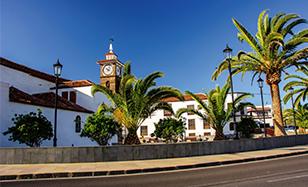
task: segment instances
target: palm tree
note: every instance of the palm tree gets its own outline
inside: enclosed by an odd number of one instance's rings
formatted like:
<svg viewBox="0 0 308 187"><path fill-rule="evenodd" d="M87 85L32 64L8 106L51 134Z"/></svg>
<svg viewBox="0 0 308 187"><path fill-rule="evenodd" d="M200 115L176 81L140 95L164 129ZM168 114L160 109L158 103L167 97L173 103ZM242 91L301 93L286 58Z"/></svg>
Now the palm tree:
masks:
<svg viewBox="0 0 308 187"><path fill-rule="evenodd" d="M137 131L139 127L145 119L149 117L153 112L159 109L164 109L173 112L171 106L167 103L161 100L170 97L174 97L178 98L182 101L182 95L180 91L174 88L166 86L156 86L155 80L163 76L163 73L159 72L155 72L147 76L143 79L137 79L131 74L130 69L130 63L126 63L124 67L124 73L121 79L119 88L119 92L113 92L107 88L100 85L96 85L92 86L92 94L100 92L107 96L108 100L112 103L112 110L108 109L113 113L114 118L117 122L121 124L128 130L128 134L125 139L124 144L140 144L140 141L137 135ZM106 108L106 104L102 104L102 108Z"/></svg>
<svg viewBox="0 0 308 187"><path fill-rule="evenodd" d="M297 106L299 105L301 100L304 102L306 99L308 95L308 66L305 67L303 66L298 69L297 68L297 72L301 72L306 76L290 75L286 76L285 80L290 79L295 79L297 80L293 80L285 85L284 90L285 91L289 91L291 87L292 88L297 87L299 88L293 91L286 94L283 99L285 103L287 103L293 95L297 95L294 102L294 105Z"/></svg>
<svg viewBox="0 0 308 187"><path fill-rule="evenodd" d="M300 102L295 110L294 108L294 112L293 114L293 109L288 109L284 110L283 114L287 124L293 124L294 122L293 116L295 113L296 125L299 127L303 129L304 129L305 132L308 127L308 103L301 105Z"/></svg>
<svg viewBox="0 0 308 187"><path fill-rule="evenodd" d="M182 108L177 111L177 117L179 117L185 113L193 113L197 115L205 121L207 121L210 125L216 132L215 135L214 140L219 140L224 139L223 128L229 121L232 116L233 110L232 103L228 103L227 109L225 106L228 93L230 89L230 85L226 84L221 89L218 85L207 94L207 101L203 101L198 97L194 94L186 90L186 94L192 97L199 105L201 110L197 110L186 108ZM239 103L244 99L252 95L247 93L243 93L234 100L235 106L235 113L241 109L246 106L253 106L253 104L247 102L245 103Z"/></svg>
<svg viewBox="0 0 308 187"><path fill-rule="evenodd" d="M305 29L295 34L293 32L294 27L307 22L305 19L301 19L297 14L290 14L280 13L275 16L270 18L266 11L264 11L259 15L258 22L258 30L255 37L247 31L247 29L239 23L236 19L232 19L234 24L239 31L238 36L239 40L247 42L253 51L249 52L239 51L237 58L233 57L231 63L231 67L234 68L232 73L235 74L242 73L243 75L247 72L253 72L252 81L256 75L264 73L266 76L266 83L269 84L272 101L274 117L275 133L278 136L286 134L283 127L283 122L279 86L280 81L281 83L281 76L283 72L290 67L305 64L307 64L308 48L306 47L299 49L302 45L308 43L308 29ZM216 79L224 70L228 69L228 63L225 59L219 66L212 75L212 79Z"/></svg>

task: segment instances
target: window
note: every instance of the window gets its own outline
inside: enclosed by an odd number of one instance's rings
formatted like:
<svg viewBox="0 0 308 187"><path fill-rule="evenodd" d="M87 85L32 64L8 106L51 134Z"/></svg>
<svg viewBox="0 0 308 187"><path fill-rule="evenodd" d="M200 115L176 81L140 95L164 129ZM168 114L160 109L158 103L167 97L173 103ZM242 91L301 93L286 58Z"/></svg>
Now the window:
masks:
<svg viewBox="0 0 308 187"><path fill-rule="evenodd" d="M168 111L169 110L164 110L164 116L172 116L172 112ZM172 107L171 103L170 105L169 103L170 107Z"/></svg>
<svg viewBox="0 0 308 187"><path fill-rule="evenodd" d="M188 137L189 136L192 137L197 135L194 134L196 133L189 133Z"/></svg>
<svg viewBox="0 0 308 187"><path fill-rule="evenodd" d="M210 126L208 122L204 120L203 121L203 129L210 129Z"/></svg>
<svg viewBox="0 0 308 187"><path fill-rule="evenodd" d="M229 125L230 132L231 130L232 132L235 128L235 126L234 122L231 122Z"/></svg>
<svg viewBox="0 0 308 187"><path fill-rule="evenodd" d="M80 133L81 131L81 118L78 114L75 119L75 131L76 133Z"/></svg>
<svg viewBox="0 0 308 187"><path fill-rule="evenodd" d="M212 134L209 132L204 132L204 136L210 136Z"/></svg>
<svg viewBox="0 0 308 187"><path fill-rule="evenodd" d="M240 112L241 115L244 115L245 113L244 109L241 109Z"/></svg>
<svg viewBox="0 0 308 187"><path fill-rule="evenodd" d="M189 109L194 110L194 105L187 105L187 109ZM186 113L189 115L194 115L194 113L190 112Z"/></svg>
<svg viewBox="0 0 308 187"><path fill-rule="evenodd" d="M68 93L69 92L66 91L62 92L62 97L66 99L67 101L68 99Z"/></svg>
<svg viewBox="0 0 308 187"><path fill-rule="evenodd" d="M195 130L195 119L188 119L188 130Z"/></svg>
<svg viewBox="0 0 308 187"><path fill-rule="evenodd" d="M70 101L74 103L76 103L76 92L75 91L71 91L70 94L69 102Z"/></svg>
<svg viewBox="0 0 308 187"><path fill-rule="evenodd" d="M148 134L148 127L146 126L141 126L140 128L141 132L141 136L147 136Z"/></svg>
<svg viewBox="0 0 308 187"><path fill-rule="evenodd" d="M106 81L105 85L106 85L107 88L110 88L110 81Z"/></svg>

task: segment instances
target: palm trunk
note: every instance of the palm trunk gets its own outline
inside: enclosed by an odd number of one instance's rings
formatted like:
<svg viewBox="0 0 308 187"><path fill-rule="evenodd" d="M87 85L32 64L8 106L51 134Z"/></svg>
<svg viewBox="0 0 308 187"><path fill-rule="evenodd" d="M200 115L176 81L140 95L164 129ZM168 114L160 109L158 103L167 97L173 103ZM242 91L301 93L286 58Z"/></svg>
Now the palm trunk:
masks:
<svg viewBox="0 0 308 187"><path fill-rule="evenodd" d="M280 97L279 87L278 83L272 83L274 84L270 84L270 89L272 101L273 113L273 114L274 132L275 136L282 136L286 135L286 133L284 129L282 114L281 102Z"/></svg>
<svg viewBox="0 0 308 187"><path fill-rule="evenodd" d="M128 145L139 144L140 144L140 141L138 136L136 132L137 131L129 131L127 137L125 139L124 144Z"/></svg>
<svg viewBox="0 0 308 187"><path fill-rule="evenodd" d="M215 136L213 140L224 140L225 138L223 132L223 130L221 129L215 129L216 133L215 131Z"/></svg>

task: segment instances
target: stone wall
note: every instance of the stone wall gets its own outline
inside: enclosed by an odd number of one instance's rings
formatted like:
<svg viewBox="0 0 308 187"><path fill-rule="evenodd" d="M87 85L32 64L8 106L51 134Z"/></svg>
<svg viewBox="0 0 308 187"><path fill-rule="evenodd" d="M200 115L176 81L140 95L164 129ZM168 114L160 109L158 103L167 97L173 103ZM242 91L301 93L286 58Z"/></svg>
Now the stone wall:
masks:
<svg viewBox="0 0 308 187"><path fill-rule="evenodd" d="M308 135L299 135L297 136L291 136L255 139L227 140L222 141L206 142L179 143L173 144L152 144L127 146L127 145L92 147L62 147L52 148L48 147L36 148L0 148L0 164L15 164L50 163L63 163L86 162L118 161L133 160L155 159L170 158L196 156L239 152L285 147L308 144Z"/></svg>

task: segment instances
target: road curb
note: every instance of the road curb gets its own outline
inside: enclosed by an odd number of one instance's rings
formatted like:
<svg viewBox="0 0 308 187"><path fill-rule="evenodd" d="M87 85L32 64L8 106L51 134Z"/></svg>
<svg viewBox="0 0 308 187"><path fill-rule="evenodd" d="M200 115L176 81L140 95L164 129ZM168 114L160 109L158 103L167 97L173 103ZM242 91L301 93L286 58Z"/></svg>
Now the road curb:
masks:
<svg viewBox="0 0 308 187"><path fill-rule="evenodd" d="M213 166L226 165L238 163L243 163L247 162L263 160L275 158L279 158L288 156L292 156L304 154L308 154L308 150L306 151L301 151L289 153L284 153L282 154L265 156L248 158L231 160L221 161L217 162L217 161L212 162L202 163L187 165L183 165L163 167L157 167L140 169L118 170L105 171L75 172L70 172L48 173L29 174L15 175L4 175L0 176L0 181L22 180L29 179L36 179L59 178L71 178L78 177L101 176L110 176L135 174L156 172L167 171L179 170L197 168L203 168Z"/></svg>

